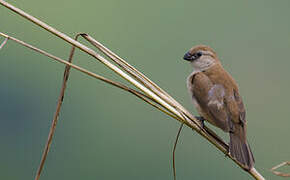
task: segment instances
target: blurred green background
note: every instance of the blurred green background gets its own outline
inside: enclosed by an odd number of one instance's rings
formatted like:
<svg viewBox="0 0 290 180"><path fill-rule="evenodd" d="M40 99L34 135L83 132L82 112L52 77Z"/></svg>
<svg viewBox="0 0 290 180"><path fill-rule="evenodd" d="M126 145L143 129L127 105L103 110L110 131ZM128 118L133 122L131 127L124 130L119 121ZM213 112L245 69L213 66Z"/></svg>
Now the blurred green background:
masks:
<svg viewBox="0 0 290 180"><path fill-rule="evenodd" d="M256 159L256 168L268 179L282 179L271 174L268 169L281 162L290 159L289 154L290 150L289 135L290 119L289 115L290 87L289 81L290 71L289 49L290 45L290 1L285 0L279 1L266 0L262 1L206 1L202 0L160 1L107 0L91 1L64 0L38 1L34 0L26 1L21 0L16 2L7 1L72 37L78 32L87 32L144 73L195 114L196 112L188 97L185 80L192 70L189 64L182 60L184 54L192 45L203 44L209 45L216 50L225 68L231 73L238 83L246 106L248 123L248 138ZM64 103L54 140L41 179L127 179L173 179L171 165L172 148L179 123L125 92L76 71L72 70ZM41 153L46 141L50 125L56 105L62 79L64 66L13 42L9 41L0 52L0 174L0 179L33 179L40 161ZM176 155L178 180L189 179L252 179L249 175L242 170L191 129L185 128L181 136ZM0 5L0 31L16 37L66 59L71 48L68 44L5 8ZM110 78L124 82L111 71L95 60L78 50L75 57L75 63ZM227 135L218 130L216 131L227 139Z"/></svg>

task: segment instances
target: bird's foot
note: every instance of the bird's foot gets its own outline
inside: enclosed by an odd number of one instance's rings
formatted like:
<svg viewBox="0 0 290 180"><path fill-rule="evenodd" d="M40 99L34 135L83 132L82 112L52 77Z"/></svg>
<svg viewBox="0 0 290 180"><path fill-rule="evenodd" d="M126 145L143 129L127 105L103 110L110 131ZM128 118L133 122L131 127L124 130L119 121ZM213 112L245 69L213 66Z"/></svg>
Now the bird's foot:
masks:
<svg viewBox="0 0 290 180"><path fill-rule="evenodd" d="M195 118L201 122L202 128L206 127L205 126L204 122L205 120L206 119L201 116L195 116Z"/></svg>

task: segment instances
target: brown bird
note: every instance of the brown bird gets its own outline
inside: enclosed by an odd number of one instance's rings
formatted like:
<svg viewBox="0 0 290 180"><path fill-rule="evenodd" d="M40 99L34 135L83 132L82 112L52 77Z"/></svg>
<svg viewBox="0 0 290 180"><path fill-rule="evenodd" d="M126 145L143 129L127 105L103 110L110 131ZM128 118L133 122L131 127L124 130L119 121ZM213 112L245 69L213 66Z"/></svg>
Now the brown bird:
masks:
<svg viewBox="0 0 290 180"><path fill-rule="evenodd" d="M192 48L184 55L183 59L189 61L194 69L187 79L187 87L193 102L201 116L200 120L205 120L217 127L230 134L229 153L247 169L251 169L254 164L254 158L251 150L246 138L246 128L247 128L245 108L236 83L229 73L222 67L221 63L216 54L209 46L200 45Z"/></svg>

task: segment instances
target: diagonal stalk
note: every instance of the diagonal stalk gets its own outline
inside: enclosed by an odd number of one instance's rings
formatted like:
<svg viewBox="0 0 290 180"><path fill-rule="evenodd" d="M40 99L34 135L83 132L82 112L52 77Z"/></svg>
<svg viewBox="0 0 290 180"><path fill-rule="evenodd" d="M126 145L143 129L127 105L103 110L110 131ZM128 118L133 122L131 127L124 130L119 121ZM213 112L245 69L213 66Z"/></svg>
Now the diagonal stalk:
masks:
<svg viewBox="0 0 290 180"><path fill-rule="evenodd" d="M74 64L68 62L62 59L44 51L31 45L24 42L8 35L0 32L0 36L6 37L6 38L11 40L26 47L44 55L58 62L69 66L83 73L92 77L100 80L104 82L112 85L119 88L129 92L143 100L156 108L160 110L166 114L176 119L180 118L169 112L165 109L163 109L161 105L153 99L150 97L123 84L115 81L113 81L102 76L96 74L85 69ZM178 120L182 122L182 120L180 119Z"/></svg>

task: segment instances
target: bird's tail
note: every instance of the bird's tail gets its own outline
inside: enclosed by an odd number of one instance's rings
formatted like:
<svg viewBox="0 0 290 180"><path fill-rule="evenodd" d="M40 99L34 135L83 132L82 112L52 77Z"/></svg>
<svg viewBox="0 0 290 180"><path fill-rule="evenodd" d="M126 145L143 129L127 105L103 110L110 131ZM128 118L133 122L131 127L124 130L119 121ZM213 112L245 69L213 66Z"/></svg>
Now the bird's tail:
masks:
<svg viewBox="0 0 290 180"><path fill-rule="evenodd" d="M255 161L250 147L246 140L244 128L244 127L240 127L242 126L236 128L234 133L230 133L230 138L229 151L232 157L233 157L242 164L243 164L245 169L250 170L253 166Z"/></svg>

